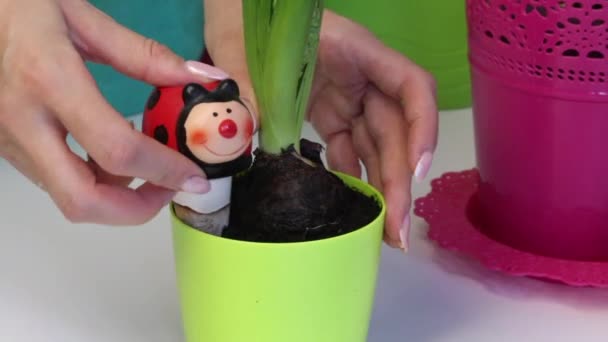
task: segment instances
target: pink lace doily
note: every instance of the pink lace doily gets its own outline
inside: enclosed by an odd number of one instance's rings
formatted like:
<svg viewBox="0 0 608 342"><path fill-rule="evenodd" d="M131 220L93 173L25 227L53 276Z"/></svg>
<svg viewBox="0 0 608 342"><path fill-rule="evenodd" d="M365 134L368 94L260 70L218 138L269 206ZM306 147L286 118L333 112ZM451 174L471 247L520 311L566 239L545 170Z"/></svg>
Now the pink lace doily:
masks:
<svg viewBox="0 0 608 342"><path fill-rule="evenodd" d="M477 169L472 169L459 172L449 172L431 182L432 189L429 194L416 200L414 213L425 220L429 226L428 236L442 248L461 253L482 263L485 267L511 275L538 278L560 282L573 286L600 287L608 287L608 262L592 262L565 260L536 255L509 247L486 236L470 220L475 218L475 202L479 181L479 175Z"/></svg>

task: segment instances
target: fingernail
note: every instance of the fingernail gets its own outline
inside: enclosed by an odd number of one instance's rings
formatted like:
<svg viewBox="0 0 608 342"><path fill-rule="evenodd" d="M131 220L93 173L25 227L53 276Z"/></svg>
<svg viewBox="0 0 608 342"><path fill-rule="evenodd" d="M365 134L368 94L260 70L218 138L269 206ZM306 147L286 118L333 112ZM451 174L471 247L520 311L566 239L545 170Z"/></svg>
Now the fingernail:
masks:
<svg viewBox="0 0 608 342"><path fill-rule="evenodd" d="M185 64L188 71L194 74L206 77L211 79L222 80L227 78L230 76L226 72L213 66L196 61L187 61Z"/></svg>
<svg viewBox="0 0 608 342"><path fill-rule="evenodd" d="M403 253L407 253L409 246L409 233L411 222L411 218L409 213L408 212L404 218L399 234L400 234L401 246L402 251L403 249Z"/></svg>
<svg viewBox="0 0 608 342"><path fill-rule="evenodd" d="M433 156L433 154L429 152L424 152L416 166L414 174L415 180L418 182L422 182L427 175L431 167Z"/></svg>
<svg viewBox="0 0 608 342"><path fill-rule="evenodd" d="M207 179L199 176L193 176L186 180L181 187L182 191L190 193L196 193L200 194L207 193L210 189L210 185Z"/></svg>

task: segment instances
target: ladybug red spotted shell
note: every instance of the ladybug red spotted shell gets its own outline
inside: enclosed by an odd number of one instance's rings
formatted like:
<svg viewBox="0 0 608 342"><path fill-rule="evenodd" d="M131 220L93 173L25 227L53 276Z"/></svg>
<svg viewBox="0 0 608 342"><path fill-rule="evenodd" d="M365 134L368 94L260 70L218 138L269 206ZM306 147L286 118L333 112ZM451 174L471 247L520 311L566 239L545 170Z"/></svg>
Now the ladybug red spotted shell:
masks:
<svg viewBox="0 0 608 342"><path fill-rule="evenodd" d="M249 167L252 157L252 139L257 126L255 117L241 98L238 86L234 80L227 79L206 84L190 83L182 86L160 87L154 90L147 101L143 117L142 132L146 135L182 154L200 166L209 178L219 178L233 175Z"/></svg>
<svg viewBox="0 0 608 342"><path fill-rule="evenodd" d="M177 133L177 123L181 112L184 107L183 93L185 85L181 86L173 86L159 87L155 88L149 97L145 106L142 125L142 132L146 135L152 137L161 143L175 150L178 150ZM214 90L220 82L217 81L200 85L210 91Z"/></svg>

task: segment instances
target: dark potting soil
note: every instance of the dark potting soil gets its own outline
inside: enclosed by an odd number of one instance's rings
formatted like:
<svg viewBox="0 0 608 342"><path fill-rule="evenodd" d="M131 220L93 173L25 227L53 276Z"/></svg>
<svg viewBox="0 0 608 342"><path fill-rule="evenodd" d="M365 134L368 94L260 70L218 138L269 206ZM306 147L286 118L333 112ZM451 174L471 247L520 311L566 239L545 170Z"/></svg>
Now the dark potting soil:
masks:
<svg viewBox="0 0 608 342"><path fill-rule="evenodd" d="M377 200L367 196L345 184L340 178L326 169L321 160L322 146L304 139L301 142L300 155L292 147L279 155L271 155L256 149L254 163L248 171L234 178L230 214L230 225L224 229L222 236L234 239L259 242L294 242L309 241L333 237L351 232L366 225L379 215L381 208Z"/></svg>

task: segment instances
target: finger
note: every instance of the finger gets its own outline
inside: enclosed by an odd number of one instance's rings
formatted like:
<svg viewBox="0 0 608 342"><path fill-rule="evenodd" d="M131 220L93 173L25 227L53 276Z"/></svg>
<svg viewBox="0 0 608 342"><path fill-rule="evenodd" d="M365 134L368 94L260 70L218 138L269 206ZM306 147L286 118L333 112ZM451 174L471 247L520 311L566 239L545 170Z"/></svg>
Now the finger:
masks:
<svg viewBox="0 0 608 342"><path fill-rule="evenodd" d="M354 113L349 113L348 106L341 95L334 90L337 89L328 82L321 89L322 94L318 92L318 97L313 103L309 115L309 120L317 132L326 143L327 147L327 156L329 168L361 178L361 169L358 157L354 150L350 124L349 123Z"/></svg>
<svg viewBox="0 0 608 342"><path fill-rule="evenodd" d="M361 177L361 167L359 163L359 159L354 149L353 143L353 139L349 131L344 131L333 135L328 139L326 156L328 161L329 168L359 178Z"/></svg>
<svg viewBox="0 0 608 342"><path fill-rule="evenodd" d="M361 87L355 87L347 85L343 85L333 80L331 81L325 81L325 85L318 89L315 89L316 93L311 98L315 99L309 115L309 121L322 119L330 113L318 107L327 107L333 110L331 113L336 115L338 119L348 122L355 116L359 115L362 111L362 106L360 101L352 99L357 99L361 98L365 91L365 86ZM367 84L364 79L361 84ZM314 116L321 117L316 119Z"/></svg>
<svg viewBox="0 0 608 342"><path fill-rule="evenodd" d="M31 137L37 137L37 127L32 127L33 123L45 129L53 129L57 131L57 134L65 136L65 132L50 115L45 115L41 107L36 104L37 100L23 101L23 99L29 97L4 86L0 85L0 158L4 158L23 175L34 184L43 189L45 188L40 174L32 160L28 156L21 141L30 141Z"/></svg>
<svg viewBox="0 0 608 342"><path fill-rule="evenodd" d="M250 77L246 59L246 51L244 42L243 21L242 16L233 14L238 14L241 10L239 2L227 4L221 1L205 1L204 22L205 20L205 48L213 64L223 70L227 71L238 84L241 91L241 97L249 102L259 121L259 108Z"/></svg>
<svg viewBox="0 0 608 342"><path fill-rule="evenodd" d="M72 221L78 220L82 222L88 222L113 225L138 225L146 223L157 215L159 211L171 201L175 194L174 192L147 182L135 189L99 183L96 183L90 197L90 202L85 202L85 205L79 208L83 212L75 212ZM93 203L91 208L89 203Z"/></svg>
<svg viewBox="0 0 608 342"><path fill-rule="evenodd" d="M118 186L98 183L93 173L84 161L70 151L65 143L63 132L57 129L59 122L55 126L39 125L36 130L37 134L20 141L27 159L31 161L37 171L37 176L45 186L47 191L67 219L73 222L84 222L119 225L132 225L141 224L147 221L157 214L160 209L170 201L174 193L168 190L149 184L145 184L136 190Z"/></svg>
<svg viewBox="0 0 608 342"><path fill-rule="evenodd" d="M314 99L310 110L309 121L323 140L327 143L333 134L349 131L351 130L350 123L352 117L344 117L338 107L337 108L329 96L320 95Z"/></svg>
<svg viewBox="0 0 608 342"><path fill-rule="evenodd" d="M47 105L54 110L61 122L77 141L105 171L117 176L136 177L169 189L200 193L208 191L209 185L201 169L182 155L145 136L141 132L134 130L128 122L106 102L96 87L94 81L77 54L74 50L63 49L61 56L62 69L41 66L36 71L37 93L42 95ZM72 75L68 80L62 76L66 74Z"/></svg>
<svg viewBox="0 0 608 342"><path fill-rule="evenodd" d="M370 134L368 131L363 117L354 118L352 132L352 136L354 149L356 153L362 161L366 170L368 182L375 187L380 190L382 189L382 185L378 152Z"/></svg>
<svg viewBox="0 0 608 342"><path fill-rule="evenodd" d="M89 167L95 176L97 182L110 185L114 185L122 187L126 187L130 185L133 180L133 177L127 177L114 175L106 171L98 165L96 161L89 156L88 155L87 163Z"/></svg>
<svg viewBox="0 0 608 342"><path fill-rule="evenodd" d="M379 155L380 174L383 192L387 203L386 232L391 241L401 242L401 246L405 251L408 247L410 199L410 189L411 171L408 165L407 141L407 134L408 130L404 119L401 114L401 107L392 99L371 86L364 99L365 105L364 117L371 136L377 147Z"/></svg>
<svg viewBox="0 0 608 342"><path fill-rule="evenodd" d="M104 170L91 156L87 154L87 162L89 167L95 175L98 183L108 184L126 187L130 185L133 180L133 177L129 177L121 176L114 175ZM133 121L129 121L130 125L132 129L135 129L135 125Z"/></svg>
<svg viewBox="0 0 608 342"><path fill-rule="evenodd" d="M340 93L335 85L326 80L325 84L319 87L316 94L308 115L308 119L319 135L328 144L327 155L329 164L331 168L343 168L347 173L360 174L360 167L358 158L352 147L351 122L353 118L362 113L362 107L351 100L347 99Z"/></svg>
<svg viewBox="0 0 608 342"><path fill-rule="evenodd" d="M119 186L126 187L130 185L134 179L131 177L120 176L114 175L104 170L91 156L87 154L87 163L89 167L95 175L98 183L109 184ZM134 122L130 121L131 128L135 130Z"/></svg>
<svg viewBox="0 0 608 342"><path fill-rule="evenodd" d="M27 179L32 183L39 187L40 189L45 190L45 186L36 172L33 163L26 157L24 152L17 148L14 148L10 154L6 155L3 153L0 157L5 159L18 171Z"/></svg>
<svg viewBox="0 0 608 342"><path fill-rule="evenodd" d="M365 124L365 119L362 117L358 117L353 120L353 127L352 131L353 145L356 153L362 160L366 170L368 181L371 184L380 191L383 189L381 175L379 157L378 151ZM400 247L400 242L387 235L386 229L385 228L384 237L384 241L390 246L394 248Z"/></svg>
<svg viewBox="0 0 608 342"><path fill-rule="evenodd" d="M68 24L71 30L72 38L79 48L89 57L95 61L110 65L120 72L128 76L157 86L183 84L190 82L207 82L228 77L227 73L215 67L196 61L185 61L167 47L152 39L147 38L119 24L115 20L98 9L87 1L66 1L62 3Z"/></svg>
<svg viewBox="0 0 608 342"><path fill-rule="evenodd" d="M411 171L416 173L417 180L421 180L428 171L437 140L438 128L438 113L436 99L435 83L431 75L398 52L383 45L380 41L369 35L363 43L356 44L357 53L353 54L357 57L362 71L380 91L397 100L401 105L404 116L408 124L410 133L409 138L409 156L408 163Z"/></svg>

